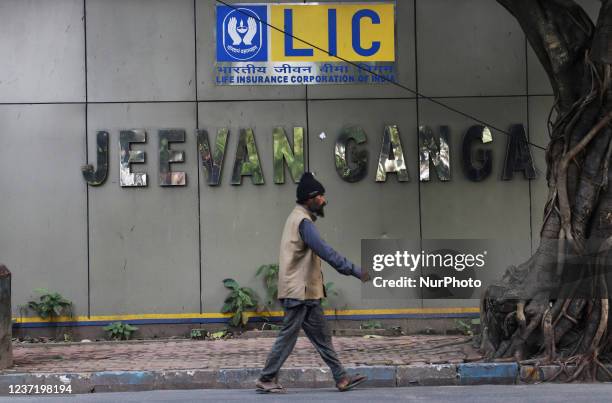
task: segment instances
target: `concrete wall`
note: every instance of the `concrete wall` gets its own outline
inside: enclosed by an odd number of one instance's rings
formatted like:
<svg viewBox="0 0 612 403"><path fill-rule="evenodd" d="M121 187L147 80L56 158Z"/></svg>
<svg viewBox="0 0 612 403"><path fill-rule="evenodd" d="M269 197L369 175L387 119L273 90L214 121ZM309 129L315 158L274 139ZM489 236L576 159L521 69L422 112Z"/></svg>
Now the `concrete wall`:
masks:
<svg viewBox="0 0 612 403"><path fill-rule="evenodd" d="M508 263L519 263L536 246L546 192L543 150L532 149L540 177L530 183L517 174L512 182L500 181L506 137L495 131L493 175L481 184L467 181L462 173L460 144L464 132L476 122L393 85L364 86L218 87L211 81L214 56L214 0L2 0L0 6L0 259L13 273L13 312L18 317L18 306L26 304L38 286L58 291L74 302L76 315L167 314L218 312L226 293L220 280L230 276L264 294L260 279L254 277L257 266L276 261L281 228L294 200L295 187L290 180L279 186L272 182L272 127L305 126L308 134L307 165L328 188L328 216L317 223L323 235L335 248L359 262L361 238L485 238L518 240L518 247L508 251ZM401 84L507 131L512 123L524 123L534 144L546 146L546 120L552 101L550 86L516 21L493 0L399 0L397 6L398 80ZM422 124L451 126L452 182L418 183L417 127ZM360 124L368 134L369 172L365 180L353 185L342 181L334 170L333 145L341 127ZM151 185L143 190L118 187L118 130L128 128L147 128L148 144L136 146L147 152L147 163L134 169L147 171ZM183 188L162 188L157 185L157 129L173 127L187 129L187 142L172 147L186 151L186 162L172 167L187 172L189 184ZM220 126L231 130L221 187L206 186L199 164L193 131L197 126L214 135ZM398 184L392 175L386 184L374 183L376 161L385 124L399 125L412 181ZM336 307L361 309L476 305L474 301L362 300L359 282L338 275L328 267L325 276L342 291ZM254 127L266 185L254 187L247 178L241 187L229 185L239 128ZM109 178L101 188L86 187L79 166L95 160L95 132L108 129L111 141ZM597 0L584 0L589 13L596 15Z"/></svg>

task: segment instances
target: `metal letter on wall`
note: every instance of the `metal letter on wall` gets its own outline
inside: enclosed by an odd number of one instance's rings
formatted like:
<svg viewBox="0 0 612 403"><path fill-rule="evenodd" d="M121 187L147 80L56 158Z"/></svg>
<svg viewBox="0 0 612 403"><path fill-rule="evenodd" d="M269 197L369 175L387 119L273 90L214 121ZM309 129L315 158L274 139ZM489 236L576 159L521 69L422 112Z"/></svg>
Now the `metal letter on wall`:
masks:
<svg viewBox="0 0 612 403"><path fill-rule="evenodd" d="M158 134L159 136L159 186L186 186L186 176L185 172L172 172L170 166L171 163L185 162L185 152L183 151L170 150L170 143L175 142L185 142L185 130L160 130Z"/></svg>
<svg viewBox="0 0 612 403"><path fill-rule="evenodd" d="M96 171L92 165L85 165L81 168L83 176L88 184L92 186L98 186L103 184L107 178L108 170L109 142L109 134L105 131L98 131L96 136L97 148L97 169Z"/></svg>
<svg viewBox="0 0 612 403"><path fill-rule="evenodd" d="M146 131L140 129L136 130L120 131L120 145L120 187L147 187L147 173L133 173L130 168L130 164L135 163L145 163L145 152L141 150L130 150L130 143L146 143Z"/></svg>
<svg viewBox="0 0 612 403"><path fill-rule="evenodd" d="M480 141L482 144L492 142L492 136L489 128L485 126L476 125L469 128L464 137L463 144L463 162L464 172L466 176L470 181L477 182L484 180L492 173L492 150L478 148L473 159L472 156L472 148L475 141ZM475 165L474 161L480 163Z"/></svg>
<svg viewBox="0 0 612 403"><path fill-rule="evenodd" d="M242 185L242 176L251 176L252 183L256 185L264 184L264 179L256 144L253 129L249 128L245 130L241 129L239 137L232 177L232 185Z"/></svg>
<svg viewBox="0 0 612 403"><path fill-rule="evenodd" d="M406 165L399 131L396 125L386 126L383 137L376 178L376 182L386 182L387 178L387 173L396 173L398 182L410 182L410 177Z"/></svg>
<svg viewBox="0 0 612 403"><path fill-rule="evenodd" d="M212 154L211 151L208 134L207 130L196 130L198 148L203 166L205 169L208 186L217 186L220 184L221 180L223 164L229 131L227 128L220 128L217 133L214 151Z"/></svg>
<svg viewBox="0 0 612 403"><path fill-rule="evenodd" d="M274 183L279 184L284 183L284 168L283 161L286 161L294 183L298 183L301 176L304 172L304 131L303 127L294 127L293 140L293 151L292 151L284 130L281 126L273 129L273 159Z"/></svg>
<svg viewBox="0 0 612 403"><path fill-rule="evenodd" d="M435 141L432 129L428 126L419 126L419 139L420 143L419 152L420 174L420 182L430 181L429 167L430 169L430 156L433 163L439 180L444 181L448 181L451 179L450 164L449 130L448 126L441 126L440 130L439 145Z"/></svg>
<svg viewBox="0 0 612 403"><path fill-rule="evenodd" d="M361 144L367 142L367 137L364 131L361 127L349 127L343 129L336 142L334 150L336 170L340 177L345 181L352 183L362 180L367 174L367 170L368 154L367 150L357 150L354 144ZM352 168L349 163L349 157L356 166Z"/></svg>
<svg viewBox="0 0 612 403"><path fill-rule="evenodd" d="M514 171L523 171L524 175L526 179L535 179L537 176L523 125L521 124L517 124L511 126L508 142L505 162L502 176L502 180L512 180Z"/></svg>

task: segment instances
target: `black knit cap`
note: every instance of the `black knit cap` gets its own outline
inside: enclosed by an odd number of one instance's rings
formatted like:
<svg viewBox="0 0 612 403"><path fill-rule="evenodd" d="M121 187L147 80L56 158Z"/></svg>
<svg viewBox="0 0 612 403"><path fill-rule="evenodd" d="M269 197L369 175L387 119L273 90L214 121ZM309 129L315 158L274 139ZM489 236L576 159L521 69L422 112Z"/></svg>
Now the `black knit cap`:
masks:
<svg viewBox="0 0 612 403"><path fill-rule="evenodd" d="M297 187L297 202L302 203L309 199L325 193L325 189L321 183L316 180L311 172L305 172L302 176Z"/></svg>

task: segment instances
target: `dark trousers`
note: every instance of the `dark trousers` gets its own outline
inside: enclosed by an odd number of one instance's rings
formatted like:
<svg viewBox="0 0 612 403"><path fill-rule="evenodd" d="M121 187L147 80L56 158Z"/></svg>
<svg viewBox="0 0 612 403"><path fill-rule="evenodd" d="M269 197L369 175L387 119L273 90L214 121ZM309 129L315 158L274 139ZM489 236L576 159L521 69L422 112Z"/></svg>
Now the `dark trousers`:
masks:
<svg viewBox="0 0 612 403"><path fill-rule="evenodd" d="M332 344L331 332L326 322L323 310L318 300L316 301L304 301L298 305L291 307L285 306L285 314L282 328L269 354L264 368L261 373L260 380L265 381L271 381L276 377L280 369L292 351L296 343L300 329L303 329L305 333L325 362L330 368L337 383L346 373L336 354Z"/></svg>

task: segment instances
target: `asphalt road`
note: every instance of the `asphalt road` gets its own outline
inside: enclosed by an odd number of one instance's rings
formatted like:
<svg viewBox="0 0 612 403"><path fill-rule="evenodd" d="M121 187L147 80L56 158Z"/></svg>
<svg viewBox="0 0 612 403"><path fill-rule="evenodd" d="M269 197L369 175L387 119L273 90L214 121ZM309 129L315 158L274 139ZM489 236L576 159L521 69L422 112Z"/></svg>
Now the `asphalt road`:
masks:
<svg viewBox="0 0 612 403"><path fill-rule="evenodd" d="M54 396L38 396L34 397L16 396L0 397L0 402L98 402L102 403L165 402L181 403L206 401L215 402L289 402L293 403L308 402L438 402L492 403L499 402L539 402L543 403L558 402L578 402L582 403L611 401L612 384L552 384L508 386L461 386L394 388L363 388L343 393L338 392L333 389L292 389L285 395L260 395L251 390L173 390L138 392L106 393Z"/></svg>

